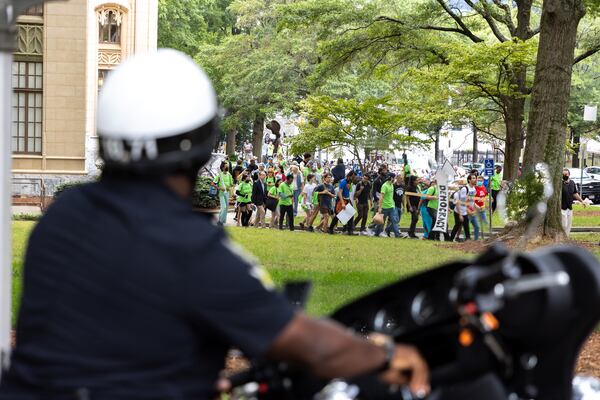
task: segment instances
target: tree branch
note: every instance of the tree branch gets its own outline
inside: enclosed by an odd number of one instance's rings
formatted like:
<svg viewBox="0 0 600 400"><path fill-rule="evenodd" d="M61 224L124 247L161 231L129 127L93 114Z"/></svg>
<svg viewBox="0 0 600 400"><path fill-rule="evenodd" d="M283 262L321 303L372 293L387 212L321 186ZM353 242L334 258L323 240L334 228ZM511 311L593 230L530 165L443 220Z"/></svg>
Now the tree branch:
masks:
<svg viewBox="0 0 600 400"><path fill-rule="evenodd" d="M597 53L600 49L600 44L599 44L594 47L584 52L579 55L574 59L573 64L574 65Z"/></svg>
<svg viewBox="0 0 600 400"><path fill-rule="evenodd" d="M502 9L504 12L504 16L503 21L504 23L507 27L512 36L516 36L516 28L513 21L512 16L512 11L509 2L505 3L502 2L502 0L493 0L494 4L498 7Z"/></svg>
<svg viewBox="0 0 600 400"><path fill-rule="evenodd" d="M459 25L462 30L462 34L470 38L473 42L478 43L483 42L484 40L473 34L471 31L462 20L462 19L451 10L446 3L445 0L436 0L448 15Z"/></svg>
<svg viewBox="0 0 600 400"><path fill-rule="evenodd" d="M528 30L527 38L529 39L535 36L540 33L541 29L541 26L538 26L538 27L532 30Z"/></svg>
<svg viewBox="0 0 600 400"><path fill-rule="evenodd" d="M495 37L501 42L506 42L507 40L499 29L491 15L487 6L488 5L485 0L479 3L482 6L478 7L470 0L464 0L466 4L467 4L475 11L479 14L485 19L492 31Z"/></svg>

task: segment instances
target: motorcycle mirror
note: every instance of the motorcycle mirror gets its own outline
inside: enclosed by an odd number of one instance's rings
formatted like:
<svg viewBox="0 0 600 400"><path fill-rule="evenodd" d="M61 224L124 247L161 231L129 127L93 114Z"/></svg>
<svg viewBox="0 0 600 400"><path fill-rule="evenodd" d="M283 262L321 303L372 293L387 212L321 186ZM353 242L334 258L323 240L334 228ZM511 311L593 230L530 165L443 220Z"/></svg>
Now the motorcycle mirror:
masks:
<svg viewBox="0 0 600 400"><path fill-rule="evenodd" d="M283 293L287 300L295 306L301 308L305 308L312 287L312 283L309 281L299 281L295 282L285 282Z"/></svg>

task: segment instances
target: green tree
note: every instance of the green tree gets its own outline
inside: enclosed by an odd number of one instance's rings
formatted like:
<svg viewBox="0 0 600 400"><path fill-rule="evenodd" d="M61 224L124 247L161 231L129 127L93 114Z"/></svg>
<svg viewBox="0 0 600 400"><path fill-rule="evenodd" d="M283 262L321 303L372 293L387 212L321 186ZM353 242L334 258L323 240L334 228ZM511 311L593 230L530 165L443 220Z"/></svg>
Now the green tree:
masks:
<svg viewBox="0 0 600 400"><path fill-rule="evenodd" d="M236 17L239 34L229 36L216 45L205 46L197 55L196 59L207 71L216 85L222 105L227 109L225 123L230 132L241 129L250 123L252 127L252 138L255 155L261 155L264 124L265 120L279 113L288 114L294 110L296 105L308 92L307 79L318 60L315 54L315 36L308 30L277 29L278 16L276 6L283 1L256 0L251 2L238 0L232 3L229 9Z"/></svg>
<svg viewBox="0 0 600 400"><path fill-rule="evenodd" d="M228 7L232 0L159 0L158 15L158 46L177 49L194 57L205 43L215 43L235 30L235 20L232 13L228 11Z"/></svg>
<svg viewBox="0 0 600 400"><path fill-rule="evenodd" d="M309 96L302 104L302 112L305 122L300 125L300 133L292 138L291 145L293 153L312 152L318 149L333 149L341 147L349 149L359 162L360 168L364 171L372 170L377 152L387 152L391 150L403 150L413 146L424 145L424 141L401 132L402 124L402 117L396 110L389 97L377 98L366 98L362 102L353 98L347 99L338 99L322 95L320 96Z"/></svg>

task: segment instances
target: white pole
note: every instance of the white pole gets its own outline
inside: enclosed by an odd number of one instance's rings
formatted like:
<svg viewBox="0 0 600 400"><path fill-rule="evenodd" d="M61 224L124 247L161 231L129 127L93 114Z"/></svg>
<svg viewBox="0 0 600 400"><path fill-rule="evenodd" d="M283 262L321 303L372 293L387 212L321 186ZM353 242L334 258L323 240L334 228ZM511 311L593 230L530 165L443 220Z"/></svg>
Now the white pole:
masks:
<svg viewBox="0 0 600 400"><path fill-rule="evenodd" d="M2 369L8 368L9 357L11 348L11 315L12 293L12 265L11 216L11 187L10 183L11 175L11 126L10 119L12 96L11 76L12 70L12 52L0 52L0 184L0 376Z"/></svg>

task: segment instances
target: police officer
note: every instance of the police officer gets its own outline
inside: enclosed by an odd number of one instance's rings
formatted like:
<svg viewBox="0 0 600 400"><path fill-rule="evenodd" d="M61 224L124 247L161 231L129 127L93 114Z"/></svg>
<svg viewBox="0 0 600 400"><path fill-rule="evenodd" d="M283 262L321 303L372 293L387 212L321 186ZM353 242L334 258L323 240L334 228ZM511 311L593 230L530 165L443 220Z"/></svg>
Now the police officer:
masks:
<svg viewBox="0 0 600 400"><path fill-rule="evenodd" d="M313 319L296 310L274 290L268 275L233 245L222 230L205 217L192 212L190 198L198 170L208 160L217 135L217 99L209 80L190 58L173 50L160 50L152 54L137 56L125 62L108 78L99 97L97 126L104 165L102 180L69 190L50 207L31 235L26 256L23 298L17 324L17 341L9 370L4 374L0 391L0 399L96 399L209 399L229 348L236 345L248 356L296 362L323 378L346 377L382 369L382 378L389 383L403 384L402 370L412 370L410 389L424 394L428 391L428 366L411 346L374 344L353 335L331 321Z"/></svg>

